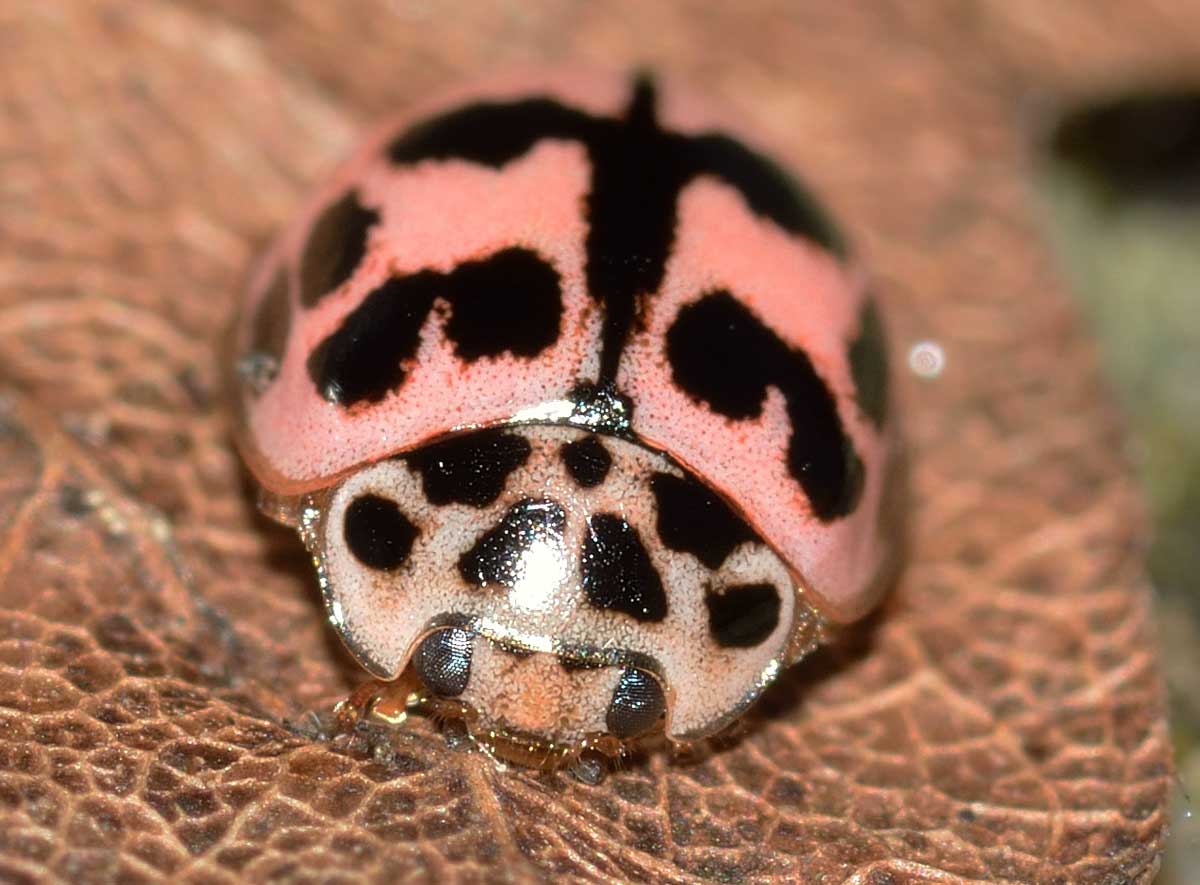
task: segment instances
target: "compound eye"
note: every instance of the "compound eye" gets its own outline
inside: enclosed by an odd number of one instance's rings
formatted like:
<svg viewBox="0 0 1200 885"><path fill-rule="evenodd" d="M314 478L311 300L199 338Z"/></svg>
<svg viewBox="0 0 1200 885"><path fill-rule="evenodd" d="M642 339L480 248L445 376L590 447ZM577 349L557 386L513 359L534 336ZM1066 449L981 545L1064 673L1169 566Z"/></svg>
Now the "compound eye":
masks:
<svg viewBox="0 0 1200 885"><path fill-rule="evenodd" d="M631 738L643 734L653 728L665 713L666 707L664 692L658 680L646 671L628 667L623 673L609 705L606 717L607 728L614 735L621 738Z"/></svg>
<svg viewBox="0 0 1200 885"><path fill-rule="evenodd" d="M413 663L417 674L427 688L436 695L449 698L456 697L465 690L469 678L474 636L469 630L453 627L441 629L427 636L420 644L414 656Z"/></svg>

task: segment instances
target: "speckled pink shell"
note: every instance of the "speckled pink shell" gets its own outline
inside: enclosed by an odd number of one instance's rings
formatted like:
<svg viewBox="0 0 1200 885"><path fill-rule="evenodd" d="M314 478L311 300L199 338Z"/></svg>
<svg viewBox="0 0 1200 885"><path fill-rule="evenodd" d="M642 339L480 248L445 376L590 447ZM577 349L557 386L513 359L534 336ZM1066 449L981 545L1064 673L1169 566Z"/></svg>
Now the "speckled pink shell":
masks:
<svg viewBox="0 0 1200 885"><path fill-rule="evenodd" d="M590 183L586 150L577 143L547 139L498 170L460 160L424 161L408 168L393 165L381 154L384 144L414 121L467 101L545 94L597 115L619 114L628 100L628 77L555 74L498 79L449 93L382 127L316 192L253 273L234 341L235 353L246 352L253 337L251 322L282 264L288 283L288 333L277 378L260 393L241 388L239 446L264 490L289 497L329 486L357 467L411 448L458 428L508 422L519 414L565 397L581 381L597 377L601 315L585 286L584 201ZM749 210L738 191L714 178L698 177L679 194L677 234L663 284L622 356L617 385L634 403L632 430L647 445L665 451L734 503L793 569L810 602L833 621L853 621L873 607L893 544L881 519L890 462L891 430L878 431L858 407L847 349L858 333L866 280L862 270ZM463 365L440 332L436 311L424 325L415 368L402 388L376 404L362 403L349 410L323 399L305 369L308 356L367 295L390 276L428 269L448 272L460 263L514 245L535 249L558 270L563 294L562 335L534 360L506 355ZM789 345L802 348L836 397L839 416L865 467L865 487L853 514L826 524L814 518L804 491L789 474L784 456L790 431L781 394L772 387L760 419L730 423L674 386L664 353L665 332L681 306L701 291L721 287L730 289ZM322 211L352 187L382 218L369 237L367 255L347 283L306 311L298 300L299 261L308 233ZM668 81L661 86L658 113L662 126L685 133L719 129L766 153L782 158L743 124L681 92Z"/></svg>

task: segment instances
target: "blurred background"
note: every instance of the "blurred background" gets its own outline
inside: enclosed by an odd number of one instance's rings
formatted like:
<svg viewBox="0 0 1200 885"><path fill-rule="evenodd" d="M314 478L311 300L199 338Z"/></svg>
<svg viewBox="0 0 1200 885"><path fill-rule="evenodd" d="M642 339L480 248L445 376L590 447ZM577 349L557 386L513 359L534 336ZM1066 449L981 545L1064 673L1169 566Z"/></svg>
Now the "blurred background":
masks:
<svg viewBox="0 0 1200 885"><path fill-rule="evenodd" d="M1181 85L1094 96L1067 110L1041 143L1036 183L1047 230L1091 326L1110 377L1126 412L1130 453L1144 486L1155 531L1148 566L1156 589L1180 785L1173 831L1159 885L1186 885L1200 881L1200 824L1195 816L1200 797L1200 88Z"/></svg>

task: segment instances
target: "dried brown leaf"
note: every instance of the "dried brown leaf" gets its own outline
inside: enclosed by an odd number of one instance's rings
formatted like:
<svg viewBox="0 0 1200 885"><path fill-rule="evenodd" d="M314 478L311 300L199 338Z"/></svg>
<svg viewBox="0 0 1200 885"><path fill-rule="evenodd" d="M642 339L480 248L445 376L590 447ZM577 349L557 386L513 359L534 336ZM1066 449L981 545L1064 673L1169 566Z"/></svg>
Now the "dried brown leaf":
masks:
<svg viewBox="0 0 1200 885"><path fill-rule="evenodd" d="M0 625L0 879L7 881L282 880L695 880L1149 882L1164 838L1172 771L1141 562L1143 527L1107 394L1035 232L1021 176L1028 90L1077 90L1152 59L1164 67L1196 56L1197 13L1182 3L1127 4L1100 15L1090 3L932 4L671 4L231 2L60 3L0 7ZM781 682L750 716L744 735L689 765L653 753L593 789L563 776L499 770L482 755L451 749L429 724L326 741L303 724L304 711L328 707L361 678L323 623L309 567L296 541L254 516L218 395L219 338L251 253L349 143L358 122L482 65L563 59L660 63L743 106L776 134L860 239L890 310L913 458L913 561L895 597L871 623ZM920 380L899 364L920 339L938 341L948 361L937 380Z"/></svg>

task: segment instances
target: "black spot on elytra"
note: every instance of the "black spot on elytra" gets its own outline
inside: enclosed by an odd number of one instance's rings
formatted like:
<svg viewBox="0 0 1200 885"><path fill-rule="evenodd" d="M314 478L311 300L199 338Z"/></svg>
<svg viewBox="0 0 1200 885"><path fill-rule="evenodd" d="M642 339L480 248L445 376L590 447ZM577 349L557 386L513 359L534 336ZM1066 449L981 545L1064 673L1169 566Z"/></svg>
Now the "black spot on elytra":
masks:
<svg viewBox="0 0 1200 885"><path fill-rule="evenodd" d="M389 159L396 164L409 165L425 160L461 159L497 168L528 152L535 143L547 138L578 139L593 123L593 117L546 98L530 98L508 103L480 103L462 107L418 123L393 141L388 148Z"/></svg>
<svg viewBox="0 0 1200 885"><path fill-rule="evenodd" d="M504 489L509 474L525 463L531 451L530 443L523 437L495 427L456 436L420 449L407 456L408 463L421 475L425 496L434 505L463 504L476 507L485 507L496 501Z"/></svg>
<svg viewBox="0 0 1200 885"><path fill-rule="evenodd" d="M455 352L461 359L472 361L481 357L495 357L507 352L520 357L533 357L557 340L560 329L562 306L559 276L553 268L531 251L518 248L510 248L497 253L489 259L462 264L448 276L451 314L445 326L446 335L455 345Z"/></svg>
<svg viewBox="0 0 1200 885"><path fill-rule="evenodd" d="M812 195L791 175L767 158L751 150L740 142L723 134L707 134L693 139L696 166L711 171L738 190L754 212L770 219L789 232L806 237L839 257L846 257L847 247L844 237Z"/></svg>
<svg viewBox="0 0 1200 885"><path fill-rule="evenodd" d="M606 724L608 731L620 738L631 738L645 733L657 724L666 710L665 695L657 679L645 671L635 668L626 668L615 690L606 714Z"/></svg>
<svg viewBox="0 0 1200 885"><path fill-rule="evenodd" d="M451 307L444 331L457 356L467 361L509 353L521 357L534 357L558 339L563 305L558 273L531 250L513 247L481 260L465 262L448 274L427 270L389 279L372 291L314 351L307 362L310 377L326 399L348 407L362 401L377 402L402 386L420 342L420 331L438 298Z"/></svg>
<svg viewBox="0 0 1200 885"><path fill-rule="evenodd" d="M353 556L365 566L378 570L393 570L405 562L419 532L394 501L369 492L356 498L346 507L343 523L344 540Z"/></svg>
<svg viewBox="0 0 1200 885"><path fill-rule="evenodd" d="M431 634L422 641L414 655L413 662L415 671L426 687L436 695L444 697L456 697L464 691L468 684L473 647L473 634L464 629L453 627L441 629Z"/></svg>
<svg viewBox="0 0 1200 885"><path fill-rule="evenodd" d="M616 377L619 358L639 312L639 299L654 294L661 284L675 233L677 199L684 184L699 171L690 163L685 141L660 129L656 122L654 90L644 79L637 84L623 124L598 127L588 145L592 164L592 187L588 199L589 230L586 243L589 292L604 304L600 382Z"/></svg>
<svg viewBox="0 0 1200 885"><path fill-rule="evenodd" d="M268 288L257 308L252 323L251 351L256 354L262 354L274 360L276 366L282 362L290 327L290 305L288 297L288 284L287 275L283 268L279 268L274 275Z"/></svg>
<svg viewBox="0 0 1200 885"><path fill-rule="evenodd" d="M850 514L857 505L863 486L863 465L842 425L832 393L818 375L804 350L789 347L729 292L719 289L682 308L667 333L667 354L675 382L690 396L707 404L715 412L733 420L749 420L760 416L769 386L776 386L784 395L791 431L787 454L788 469L807 494L814 514L825 522Z"/></svg>
<svg viewBox="0 0 1200 885"><path fill-rule="evenodd" d="M612 457L603 444L595 435L590 435L563 445L560 452L565 466L572 479L581 487L592 488L602 483L611 469Z"/></svg>
<svg viewBox="0 0 1200 885"><path fill-rule="evenodd" d="M472 548L460 557L458 567L463 579L474 586L485 587L493 584L511 588L523 577L523 555L535 544L556 544L560 549L566 518L563 508L552 501L526 499L512 506L496 525L479 538Z"/></svg>
<svg viewBox="0 0 1200 885"><path fill-rule="evenodd" d="M304 247L300 273L301 286L300 299L305 308L313 306L325 295L348 280L365 255L369 230L381 220L377 211L363 207L355 192L351 190L335 203L326 208L315 222Z"/></svg>
<svg viewBox="0 0 1200 885"><path fill-rule="evenodd" d="M595 608L615 610L629 615L640 622L661 622L667 615L667 601L661 580L635 528L615 514L601 513L589 517L582 552L582 585L590 604Z"/></svg>
<svg viewBox="0 0 1200 885"><path fill-rule="evenodd" d="M307 366L311 378L327 400L348 406L363 401L379 402L390 391L397 389L403 384L407 373L406 362L414 358L419 342L419 333L431 308L438 275L428 271L402 278L390 278L366 296L362 303L344 319L340 327L317 346L309 356Z"/></svg>
<svg viewBox="0 0 1200 885"><path fill-rule="evenodd" d="M401 164L455 158L499 168L547 138L580 142L588 152L593 173L587 206L588 223L586 274L590 293L605 306L600 384L613 381L624 345L637 320L640 299L650 296L659 289L674 239L679 194L690 181L702 175L715 176L739 191L752 211L769 218L789 232L804 235L839 255L844 254L843 240L802 187L769 160L727 136L716 132L690 136L661 129L657 121L655 88L649 76L636 79L629 106L621 118L597 117L541 96L509 103L487 102L463 107L423 122L394 140L387 150L392 161Z"/></svg>
<svg viewBox="0 0 1200 885"><path fill-rule="evenodd" d="M767 640L778 625L781 602L778 589L768 582L730 586L719 594L710 590L706 593L705 600L709 615L710 629L714 639L719 646L727 648L752 648Z"/></svg>
<svg viewBox="0 0 1200 885"><path fill-rule="evenodd" d="M884 330L874 301L868 301L861 310L859 333L849 346L848 357L856 392L856 400L864 415L879 429L886 420L888 404L888 385L889 381Z"/></svg>
<svg viewBox="0 0 1200 885"><path fill-rule="evenodd" d="M665 473L655 473L649 482L656 499L658 515L657 522L658 535L668 549L693 555L710 569L718 569L737 546L747 541L761 543L761 539L740 516L735 513L724 500L693 477L681 478Z"/></svg>

